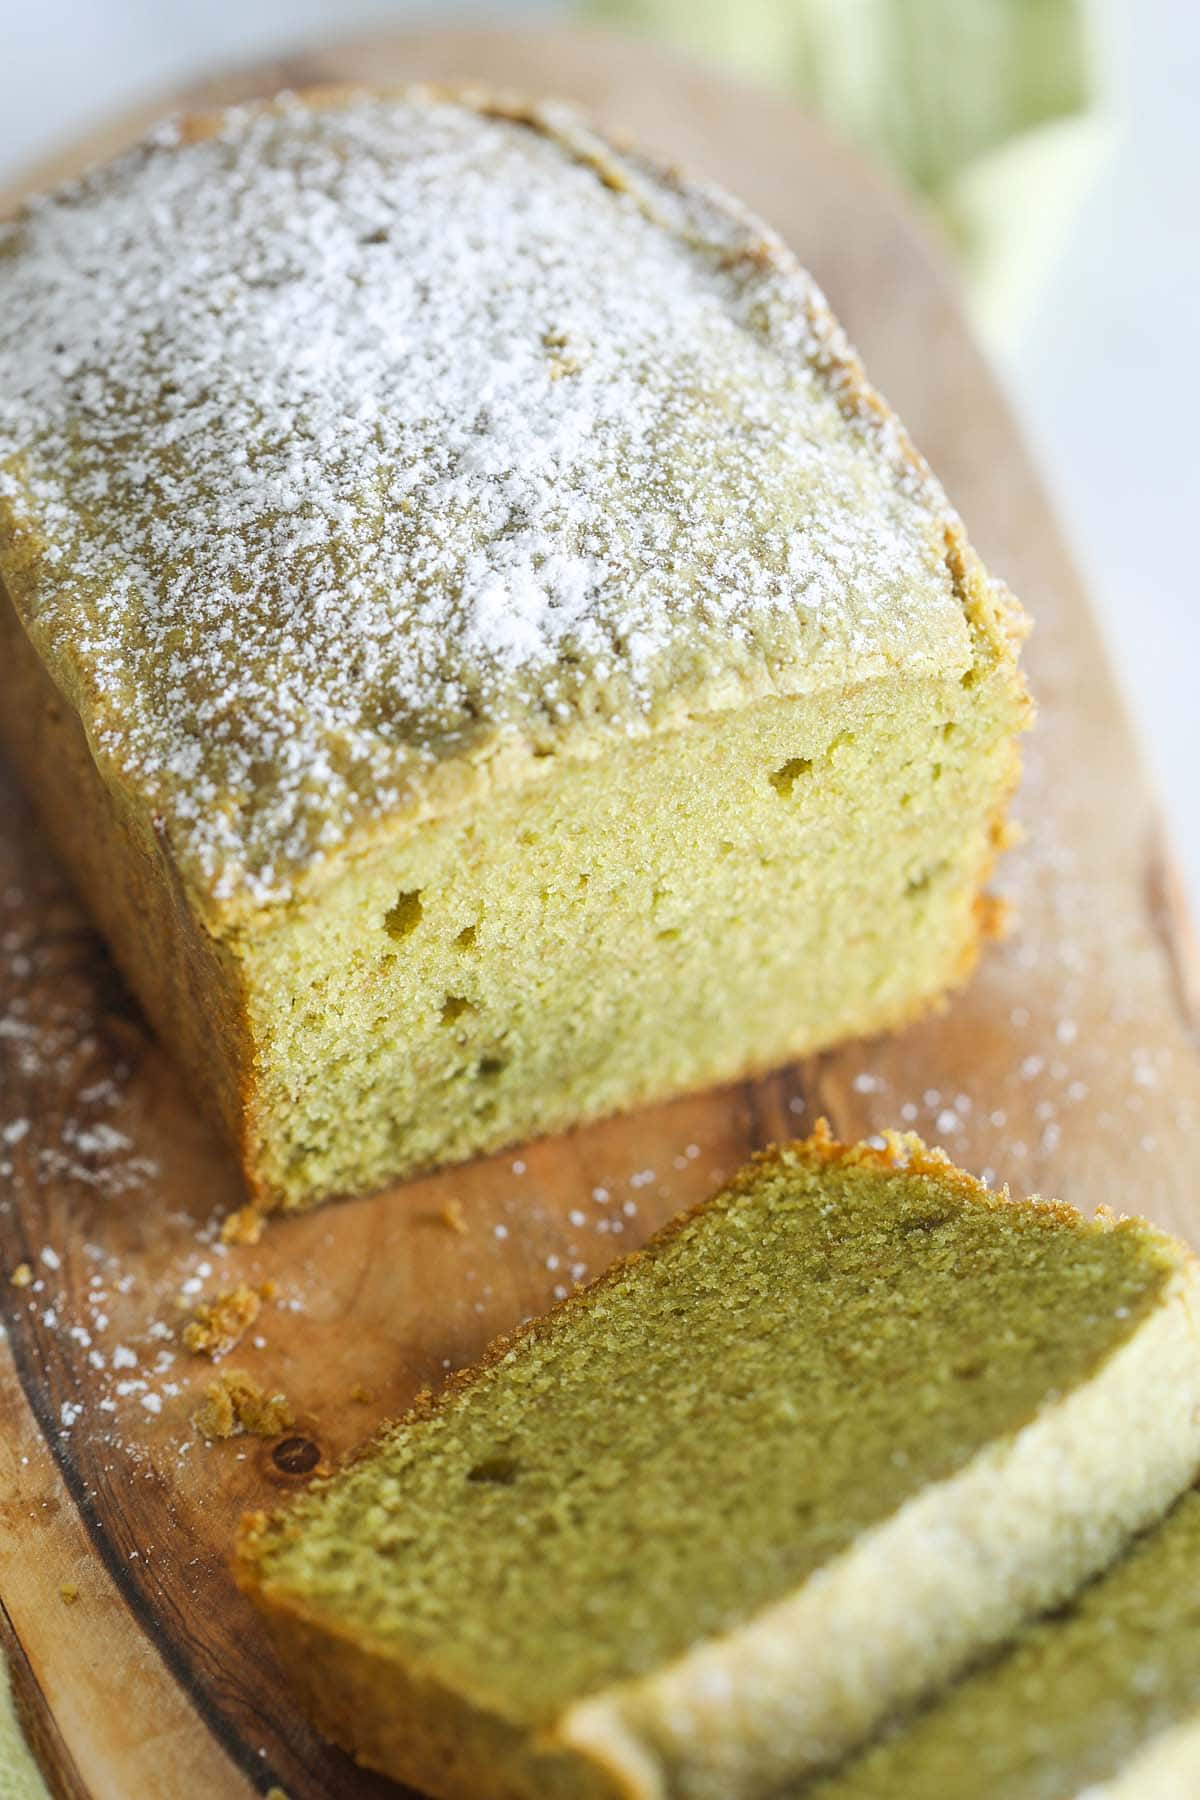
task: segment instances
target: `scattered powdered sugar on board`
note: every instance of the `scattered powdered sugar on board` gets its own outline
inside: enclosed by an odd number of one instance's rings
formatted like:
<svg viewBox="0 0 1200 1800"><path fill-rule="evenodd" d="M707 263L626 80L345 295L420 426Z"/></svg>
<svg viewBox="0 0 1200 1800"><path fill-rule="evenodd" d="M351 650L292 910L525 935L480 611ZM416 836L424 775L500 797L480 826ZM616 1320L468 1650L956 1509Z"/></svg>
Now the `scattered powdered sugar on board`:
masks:
<svg viewBox="0 0 1200 1800"><path fill-rule="evenodd" d="M199 142L171 129L0 231L0 564L43 652L83 711L96 749L165 825L184 872L210 901L270 902L369 819L414 805L434 764L514 733L534 748L554 747L574 727L643 731L674 705L835 683L910 666L966 666L967 632L944 554L947 505L889 417L868 404L843 339L809 279L767 229L707 189L685 187L600 145L567 119L530 124L413 97L239 112Z"/></svg>
<svg viewBox="0 0 1200 1800"><path fill-rule="evenodd" d="M238 1261L220 1238L221 1206L209 1211L202 1177L198 1207L179 1207L172 1191L172 1164L159 1158L179 1135L174 1072L166 1067L168 1113L147 1074L157 1057L94 934L67 893L0 769L0 1177L0 1314L30 1384L26 1390L57 1453L77 1466L112 1473L153 1467L189 1454L198 1442L191 1420L203 1383L182 1334L200 1296L217 1296ZM311 1282L298 1276L260 1289L266 1358L254 1359L269 1371L269 1316L277 1309L300 1310Z"/></svg>

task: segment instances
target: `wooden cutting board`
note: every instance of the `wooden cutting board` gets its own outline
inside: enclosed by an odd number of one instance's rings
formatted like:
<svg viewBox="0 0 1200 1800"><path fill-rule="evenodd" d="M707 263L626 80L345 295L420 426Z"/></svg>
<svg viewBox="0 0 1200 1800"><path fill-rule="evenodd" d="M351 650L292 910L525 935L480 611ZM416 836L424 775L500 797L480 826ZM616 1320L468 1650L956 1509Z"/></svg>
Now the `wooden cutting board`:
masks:
<svg viewBox="0 0 1200 1800"><path fill-rule="evenodd" d="M967 330L942 260L899 195L786 103L649 48L582 33L432 31L291 58L183 96L201 104L314 81L459 76L576 98L738 192L778 225L818 278L964 513L983 552L1021 594L1039 623L1027 657L1041 710L1020 807L1029 838L1001 875L1020 924L948 1013L897 1038L819 1057L771 1078L649 1111L270 1228L259 1246L221 1250L216 1226L240 1201L234 1172L132 1005L63 883L11 778L0 768L0 1270L29 1264L33 1285L0 1284L8 1334L0 1352L0 1620L21 1708L55 1792L101 1800L227 1800L280 1787L294 1800L397 1792L317 1741L293 1707L260 1630L227 1576L226 1558L238 1514L278 1499L503 1330L712 1189L753 1149L826 1113L844 1137L903 1124L941 1142L967 1167L1078 1203L1140 1210L1200 1241L1200 1194L1191 1154L1200 1115L1195 967L1146 782L1088 608L1013 423ZM174 1333L200 1293L271 1278L279 1290L230 1362L292 1397L298 1424L284 1443L243 1437L206 1447L189 1420L212 1367L184 1354ZM162 109L155 105L37 173L38 186L117 148ZM449 1199L460 1203L463 1232L446 1221Z"/></svg>

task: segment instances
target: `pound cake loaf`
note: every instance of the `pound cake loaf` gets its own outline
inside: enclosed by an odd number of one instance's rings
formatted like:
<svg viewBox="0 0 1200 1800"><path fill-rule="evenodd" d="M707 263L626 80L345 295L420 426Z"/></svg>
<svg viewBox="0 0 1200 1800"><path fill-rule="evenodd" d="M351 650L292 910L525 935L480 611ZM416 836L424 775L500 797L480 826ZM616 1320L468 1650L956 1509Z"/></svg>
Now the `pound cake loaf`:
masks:
<svg viewBox="0 0 1200 1800"><path fill-rule="evenodd" d="M758 1158L721 1194L522 1331L378 1438L359 1459L279 1513L245 1521L237 1568L319 1726L365 1762L444 1800L728 1800L765 1793L840 1758L904 1704L913 1703L1111 1561L1134 1531L1159 1518L1200 1467L1200 1355L1196 1264L1185 1250L1140 1221L1088 1220L1058 1204L993 1195L912 1138L847 1149L821 1133Z"/></svg>
<svg viewBox="0 0 1200 1800"><path fill-rule="evenodd" d="M939 486L865 376L812 282L773 233L719 193L614 144L562 109L417 90L291 99L175 126L0 229L0 732L147 1013L221 1112L263 1204L300 1205L900 1024L966 976L992 914L980 892L1003 830L1027 702L1016 660L1021 613L981 568Z"/></svg>
<svg viewBox="0 0 1200 1800"><path fill-rule="evenodd" d="M794 1791L801 1800L873 1800L1171 1800L1194 1800L1200 1792L1200 1492L1186 1493L1160 1527L1139 1539L1112 1571L1092 1584L1064 1611L1028 1627L1012 1649L964 1680L897 1735L882 1741L833 1775Z"/></svg>

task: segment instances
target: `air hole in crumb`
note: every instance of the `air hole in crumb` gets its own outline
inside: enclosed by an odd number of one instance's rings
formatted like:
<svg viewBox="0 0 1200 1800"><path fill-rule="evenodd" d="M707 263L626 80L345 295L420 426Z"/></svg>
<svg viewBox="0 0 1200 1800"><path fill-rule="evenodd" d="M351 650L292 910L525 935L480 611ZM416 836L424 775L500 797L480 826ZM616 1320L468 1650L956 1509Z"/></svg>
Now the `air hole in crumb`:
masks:
<svg viewBox="0 0 1200 1800"><path fill-rule="evenodd" d="M790 797L798 780L812 772L812 759L804 758L792 758L769 776L770 785L784 798Z"/></svg>
<svg viewBox="0 0 1200 1800"><path fill-rule="evenodd" d="M678 940L680 936L680 932L678 928L665 928L656 933L657 940L663 942L672 942Z"/></svg>
<svg viewBox="0 0 1200 1800"><path fill-rule="evenodd" d="M955 735L958 729L957 724L951 720L942 725L942 738L947 741Z"/></svg>
<svg viewBox="0 0 1200 1800"><path fill-rule="evenodd" d="M505 1059L495 1056L484 1056L477 1065L477 1075L483 1079L494 1079L500 1075L505 1067Z"/></svg>
<svg viewBox="0 0 1200 1800"><path fill-rule="evenodd" d="M966 671L961 678L960 685L965 689L970 690L978 683L981 678L981 673L977 668L973 667Z"/></svg>
<svg viewBox="0 0 1200 1800"><path fill-rule="evenodd" d="M942 763L938 762L932 765L931 776L931 780L934 782L940 781L943 771Z"/></svg>
<svg viewBox="0 0 1200 1800"><path fill-rule="evenodd" d="M380 226L365 234L359 241L365 245L380 245L389 241L389 231L384 227Z"/></svg>
<svg viewBox="0 0 1200 1800"><path fill-rule="evenodd" d="M521 1470L520 1460L512 1457L496 1456L485 1460L473 1466L468 1472L466 1479L471 1483L502 1486L511 1486L516 1482Z"/></svg>
<svg viewBox="0 0 1200 1800"><path fill-rule="evenodd" d="M423 907L420 889L401 893L384 918L384 927L389 936L398 940L405 938L416 928L422 917Z"/></svg>
<svg viewBox="0 0 1200 1800"><path fill-rule="evenodd" d="M942 872L946 865L942 862L938 862L921 871L907 881L905 891L908 896L917 896L927 891L931 884Z"/></svg>
<svg viewBox="0 0 1200 1800"><path fill-rule="evenodd" d="M454 941L459 948L468 949L474 946L477 935L477 927L473 925L467 925L457 935Z"/></svg>
<svg viewBox="0 0 1200 1800"><path fill-rule="evenodd" d="M897 1225L898 1232L903 1236L917 1235L934 1232L953 1222L954 1213L947 1211L936 1211L928 1214L914 1214L900 1220Z"/></svg>
<svg viewBox="0 0 1200 1800"><path fill-rule="evenodd" d="M449 994L444 997L439 1016L441 1024L446 1025L452 1024L464 1014L473 1010L471 1002L463 996Z"/></svg>

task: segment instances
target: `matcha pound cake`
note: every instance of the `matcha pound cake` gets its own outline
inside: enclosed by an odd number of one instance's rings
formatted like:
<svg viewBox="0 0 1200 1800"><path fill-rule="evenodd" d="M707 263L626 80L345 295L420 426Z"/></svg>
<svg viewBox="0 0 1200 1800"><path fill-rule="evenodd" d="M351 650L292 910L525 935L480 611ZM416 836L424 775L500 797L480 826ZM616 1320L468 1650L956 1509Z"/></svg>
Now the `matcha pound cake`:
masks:
<svg viewBox="0 0 1200 1800"><path fill-rule="evenodd" d="M1140 1539L1112 1571L1095 1582L1066 1610L1029 1627L1011 1650L967 1678L895 1736L884 1740L832 1776L792 1791L801 1800L922 1800L1169 1800L1195 1800L1200 1793L1200 1492L1187 1493L1160 1527Z"/></svg>
<svg viewBox="0 0 1200 1800"><path fill-rule="evenodd" d="M1002 833L1027 703L1016 662L1021 614L981 568L939 486L865 376L812 282L772 231L724 197L604 138L566 112L417 90L390 97L325 94L174 126L0 230L0 731L146 1010L223 1117L263 1203L301 1205L899 1024L967 975L990 917L980 891Z"/></svg>
<svg viewBox="0 0 1200 1800"><path fill-rule="evenodd" d="M277 1515L246 1521L237 1566L319 1725L364 1761L445 1800L739 1800L819 1770L1109 1562L1135 1530L1158 1518L1200 1466L1200 1364L1194 1260L1141 1221L1087 1220L1057 1204L994 1196L913 1139L847 1150L821 1135L760 1157L717 1197L509 1341L381 1436L357 1461Z"/></svg>

